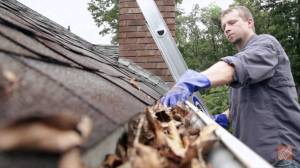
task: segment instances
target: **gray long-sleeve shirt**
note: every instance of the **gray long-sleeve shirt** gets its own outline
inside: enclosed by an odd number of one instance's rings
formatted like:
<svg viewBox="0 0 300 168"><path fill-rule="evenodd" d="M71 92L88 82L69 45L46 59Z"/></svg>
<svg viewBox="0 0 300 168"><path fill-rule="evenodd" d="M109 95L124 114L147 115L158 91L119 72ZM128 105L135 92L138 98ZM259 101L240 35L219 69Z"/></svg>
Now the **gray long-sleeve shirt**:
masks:
<svg viewBox="0 0 300 168"><path fill-rule="evenodd" d="M285 147L292 150L294 159L300 162L300 109L294 82L291 71L289 60L284 50L280 44L273 36L267 35L254 35L247 43L243 49L234 56L228 56L220 59L235 67L234 80L230 85L231 86L230 95L230 111L232 116L234 132L235 136L271 163L277 162L278 157L286 157L284 156L278 156L278 151ZM281 155L285 153L281 150Z"/></svg>

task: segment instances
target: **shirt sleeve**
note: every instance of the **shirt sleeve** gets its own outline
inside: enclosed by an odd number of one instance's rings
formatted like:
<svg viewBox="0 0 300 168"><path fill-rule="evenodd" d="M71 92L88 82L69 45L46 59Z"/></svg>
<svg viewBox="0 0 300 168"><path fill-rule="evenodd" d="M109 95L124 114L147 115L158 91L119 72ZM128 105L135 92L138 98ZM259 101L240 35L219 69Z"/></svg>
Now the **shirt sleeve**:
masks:
<svg viewBox="0 0 300 168"><path fill-rule="evenodd" d="M247 45L245 49L233 56L229 56L221 58L221 60L233 66L234 66L235 70L233 78L233 82L230 85L233 87L239 87L251 84L260 82L273 76L275 72L275 68L278 63L278 55L274 47L274 44L271 39L266 38L262 39L255 40L252 44Z"/></svg>

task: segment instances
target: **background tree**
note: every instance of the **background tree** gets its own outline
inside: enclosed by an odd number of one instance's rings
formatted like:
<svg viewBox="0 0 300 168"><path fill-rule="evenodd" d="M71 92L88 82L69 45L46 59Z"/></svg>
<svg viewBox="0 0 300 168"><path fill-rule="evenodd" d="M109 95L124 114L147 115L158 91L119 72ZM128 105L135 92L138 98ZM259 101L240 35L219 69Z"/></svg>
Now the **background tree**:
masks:
<svg viewBox="0 0 300 168"><path fill-rule="evenodd" d="M118 39L118 35L119 17L119 0L91 0L88 4L88 9L91 13L92 17L96 24L100 29L99 34L103 36L109 34L113 34L113 37L111 42L112 44L116 44Z"/></svg>

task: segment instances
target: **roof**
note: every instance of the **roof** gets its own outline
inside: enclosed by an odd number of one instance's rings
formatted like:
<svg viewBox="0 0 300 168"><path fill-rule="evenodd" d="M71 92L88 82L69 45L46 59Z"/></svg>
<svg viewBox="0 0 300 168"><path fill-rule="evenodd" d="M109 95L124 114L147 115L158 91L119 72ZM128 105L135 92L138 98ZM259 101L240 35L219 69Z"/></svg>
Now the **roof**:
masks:
<svg viewBox="0 0 300 168"><path fill-rule="evenodd" d="M2 71L6 70L15 74L17 79L16 85L11 94L4 96L0 95L0 123L3 123L20 118L36 114L53 114L67 111L81 115L87 114L92 118L94 125L91 137L85 145L85 149L89 149L96 143L100 141L114 130L121 126L144 109L148 105L153 104L165 92L168 87L163 81L127 60L118 59L118 54L116 46L97 46L77 36L65 28L50 20L20 3L14 0L4 1L0 1L0 67Z"/></svg>

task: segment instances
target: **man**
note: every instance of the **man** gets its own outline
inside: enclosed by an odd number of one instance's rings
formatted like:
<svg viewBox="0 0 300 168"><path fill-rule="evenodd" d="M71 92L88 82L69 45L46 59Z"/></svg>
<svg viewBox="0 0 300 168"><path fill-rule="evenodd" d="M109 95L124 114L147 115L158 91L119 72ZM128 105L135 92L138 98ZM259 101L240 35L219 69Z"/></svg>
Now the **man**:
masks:
<svg viewBox="0 0 300 168"><path fill-rule="evenodd" d="M234 131L234 135L272 164L279 167L283 165L289 165L294 164L295 167L300 167L300 109L294 82L291 71L288 57L279 42L272 35L256 35L253 17L249 10L245 7L241 6L236 6L224 11L221 15L221 24L224 34L229 41L236 46L239 52L233 56L226 56L206 70L200 73L190 70L184 73L175 85L161 100L164 105L173 106L178 102L187 100L192 93L201 89L228 84L231 86L230 93L230 114Z"/></svg>

